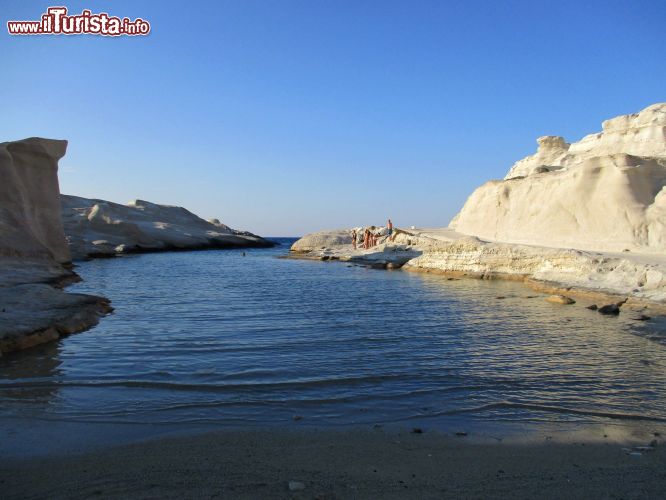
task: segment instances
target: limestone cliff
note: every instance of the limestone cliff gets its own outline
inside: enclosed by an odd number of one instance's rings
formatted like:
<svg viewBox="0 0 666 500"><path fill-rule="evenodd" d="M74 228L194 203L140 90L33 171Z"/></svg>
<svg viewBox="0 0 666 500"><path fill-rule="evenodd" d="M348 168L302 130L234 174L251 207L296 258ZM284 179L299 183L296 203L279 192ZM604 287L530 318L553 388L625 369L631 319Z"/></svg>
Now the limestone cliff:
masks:
<svg viewBox="0 0 666 500"><path fill-rule="evenodd" d="M504 180L488 182L477 189L469 198L460 213L452 220L450 227L458 232L496 241L534 245L608 251L629 250L642 253L666 253L666 103L653 105L636 114L621 116L604 122L602 132L586 136L581 141L569 144L562 137L550 136L538 138L539 149L536 154L514 163Z"/></svg>
<svg viewBox="0 0 666 500"><path fill-rule="evenodd" d="M69 250L64 236L62 223L60 218L59 189L57 173L58 161L66 153L67 141L30 138L25 140L0 143L0 256L48 260L64 263L70 260Z"/></svg>

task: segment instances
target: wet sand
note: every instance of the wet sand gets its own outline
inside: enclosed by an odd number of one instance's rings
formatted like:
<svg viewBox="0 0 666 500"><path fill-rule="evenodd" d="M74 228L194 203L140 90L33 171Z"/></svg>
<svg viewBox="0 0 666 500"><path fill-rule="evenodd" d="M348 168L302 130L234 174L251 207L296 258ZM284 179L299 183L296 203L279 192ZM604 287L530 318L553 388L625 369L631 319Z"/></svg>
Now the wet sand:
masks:
<svg viewBox="0 0 666 500"><path fill-rule="evenodd" d="M472 436L458 436L433 432L388 431L381 429L336 431L328 430L287 431L283 430L225 431L185 437L165 438L74 455L1 460L0 469L0 497L9 498L332 498L662 498L666 491L666 446L661 435L653 437L657 442L653 449L640 451L618 442L555 442L544 436L527 443L499 441L476 442Z"/></svg>

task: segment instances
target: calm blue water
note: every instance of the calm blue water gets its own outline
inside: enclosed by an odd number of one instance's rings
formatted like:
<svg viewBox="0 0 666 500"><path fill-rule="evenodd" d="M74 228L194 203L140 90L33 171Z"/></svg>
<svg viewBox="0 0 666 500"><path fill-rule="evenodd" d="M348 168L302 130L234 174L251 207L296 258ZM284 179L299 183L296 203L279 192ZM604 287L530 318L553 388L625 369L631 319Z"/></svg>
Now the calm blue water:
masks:
<svg viewBox="0 0 666 500"><path fill-rule="evenodd" d="M664 334L663 324L602 316L581 306L554 306L518 283L469 280L451 281L439 276L373 270L344 264L277 259L288 250L288 245L271 249L214 251L150 254L81 263L78 271L86 281L70 289L111 297L116 311L91 330L33 350L0 359L0 419L41 419L65 422L99 422L151 424L288 425L325 425L424 421L439 422L448 417L478 422L633 422L666 420L666 347L658 341Z"/></svg>

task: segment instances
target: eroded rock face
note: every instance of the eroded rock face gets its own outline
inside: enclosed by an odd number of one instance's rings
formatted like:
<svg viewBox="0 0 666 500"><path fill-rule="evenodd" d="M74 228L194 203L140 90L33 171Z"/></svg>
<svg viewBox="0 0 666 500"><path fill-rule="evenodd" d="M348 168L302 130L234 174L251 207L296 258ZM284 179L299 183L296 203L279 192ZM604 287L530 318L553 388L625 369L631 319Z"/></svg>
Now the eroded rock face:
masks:
<svg viewBox="0 0 666 500"><path fill-rule="evenodd" d="M61 221L59 191L57 175L58 161L65 153L67 142L35 138L25 140L0 144L0 354L26 348L59 338L60 336L84 330L97 323L100 316L111 310L108 300L100 297L78 294L69 294L51 285L61 285L79 278L64 265L71 260Z"/></svg>
<svg viewBox="0 0 666 500"><path fill-rule="evenodd" d="M536 154L520 160L514 164L506 178L524 177L532 174L546 172L560 169L563 162L567 156L570 146L561 136L542 136L537 139L538 149Z"/></svg>
<svg viewBox="0 0 666 500"><path fill-rule="evenodd" d="M49 261L65 263L70 260L69 250L65 240L60 215L59 186L57 177L58 161L66 153L67 141L36 138L31 138L18 141L0 143L0 256Z"/></svg>
<svg viewBox="0 0 666 500"><path fill-rule="evenodd" d="M216 219L207 222L182 207L161 205L141 200L136 200L126 205L95 199L89 199L73 196L61 195L63 223L73 258L77 259L99 256L110 256L119 253L158 251L180 249L251 247L267 247L273 245L269 241L250 233L233 230Z"/></svg>
<svg viewBox="0 0 666 500"><path fill-rule="evenodd" d="M655 104L636 114L618 117L604 122L602 132L587 136L579 142L569 145L560 137L550 136L539 138L539 152L516 163L503 181L490 181L478 188L469 198L460 213L452 220L450 227L459 232L497 241L535 245L621 252L626 249L644 253L666 253L666 104Z"/></svg>

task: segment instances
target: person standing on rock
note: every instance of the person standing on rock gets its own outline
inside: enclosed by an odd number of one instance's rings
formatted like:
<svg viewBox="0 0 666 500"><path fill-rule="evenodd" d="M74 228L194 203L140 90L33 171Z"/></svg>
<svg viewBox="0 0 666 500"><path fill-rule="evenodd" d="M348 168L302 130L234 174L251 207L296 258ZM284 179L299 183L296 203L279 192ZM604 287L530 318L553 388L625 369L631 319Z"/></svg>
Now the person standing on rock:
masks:
<svg viewBox="0 0 666 500"><path fill-rule="evenodd" d="M356 229L352 229L352 234L351 232L352 240L352 245L354 250L356 250L357 246L357 234Z"/></svg>
<svg viewBox="0 0 666 500"><path fill-rule="evenodd" d="M390 218L389 218L387 223L388 237L388 238L386 239L391 240L393 232L393 224Z"/></svg>
<svg viewBox="0 0 666 500"><path fill-rule="evenodd" d="M369 231L369 247L374 247L376 243L375 228L376 230L375 226L370 226Z"/></svg>

